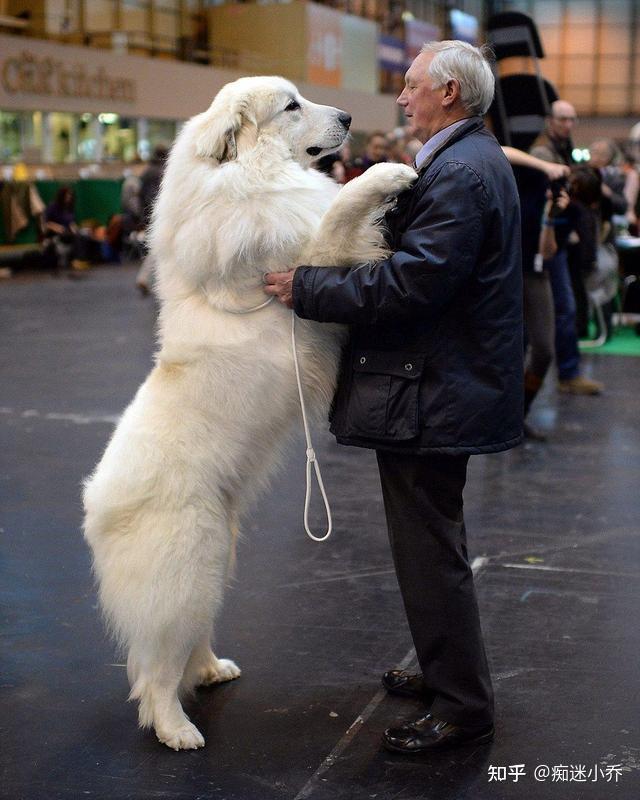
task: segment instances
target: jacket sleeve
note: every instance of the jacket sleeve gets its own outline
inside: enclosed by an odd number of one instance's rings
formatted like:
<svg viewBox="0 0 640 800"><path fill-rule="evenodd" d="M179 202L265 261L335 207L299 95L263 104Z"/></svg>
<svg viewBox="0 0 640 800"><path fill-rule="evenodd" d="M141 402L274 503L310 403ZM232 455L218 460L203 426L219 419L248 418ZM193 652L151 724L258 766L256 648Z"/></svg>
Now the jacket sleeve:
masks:
<svg viewBox="0 0 640 800"><path fill-rule="evenodd" d="M449 161L445 163L425 188L416 203L414 212L395 252L391 257L376 263L352 267L301 267L296 270L293 286L294 308L298 316L318 321L351 324L372 324L385 321L437 314L451 299L477 263L484 234L483 227L486 193L479 175L465 163Z"/></svg>

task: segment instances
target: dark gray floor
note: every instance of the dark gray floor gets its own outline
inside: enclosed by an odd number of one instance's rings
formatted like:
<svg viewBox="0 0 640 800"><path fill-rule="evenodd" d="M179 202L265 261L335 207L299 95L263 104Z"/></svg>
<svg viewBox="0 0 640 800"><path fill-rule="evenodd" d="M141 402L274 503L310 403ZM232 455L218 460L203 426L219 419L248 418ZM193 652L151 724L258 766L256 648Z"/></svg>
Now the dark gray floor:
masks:
<svg viewBox="0 0 640 800"><path fill-rule="evenodd" d="M301 440L274 485L273 499L265 496L249 522L239 549L239 567L218 625L216 650L243 666L242 679L199 693L189 712L208 740L204 751L174 753L137 728L135 708L126 702L127 678L99 624L87 550L80 535L80 482L96 462L117 416L149 369L153 347L154 304L135 295L132 268L102 268L79 280L27 279L0 283L0 476L1 635L0 797L12 800L55 800L59 798L224 798L228 800L503 799L636 800L640 795L639 591L640 359L589 356L585 368L608 384L601 398L558 397L550 390L536 409L537 421L551 430L551 443L472 460L465 504L484 627L497 691L497 738L493 745L410 759L388 755L379 746L380 731L390 722L419 711L412 702L386 697L379 690L379 673L412 657L388 550L374 459L369 452L336 447L324 430L315 434L334 514L336 534L324 545L308 541L302 528L304 448ZM533 775L542 764L552 772L543 782ZM520 764L526 774L514 780Z"/></svg>

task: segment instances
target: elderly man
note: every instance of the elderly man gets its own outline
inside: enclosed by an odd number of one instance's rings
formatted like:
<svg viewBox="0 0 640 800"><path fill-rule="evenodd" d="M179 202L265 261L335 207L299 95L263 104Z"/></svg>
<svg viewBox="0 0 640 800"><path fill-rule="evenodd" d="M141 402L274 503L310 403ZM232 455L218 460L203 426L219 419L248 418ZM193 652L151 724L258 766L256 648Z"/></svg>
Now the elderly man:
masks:
<svg viewBox="0 0 640 800"><path fill-rule="evenodd" d="M350 324L351 335L338 386L331 428L339 443L376 449L392 553L421 674L389 670L382 679L389 693L423 699L427 710L419 718L384 731L383 743L389 749L406 754L472 742L483 743L493 739L493 692L481 631L472 571L468 560L462 498L470 455L506 450L521 442L523 405L522 294L518 198L513 173L495 138L484 127L482 117L493 99L493 74L481 51L461 41L428 43L406 72L406 85L397 102L404 110L411 134L425 143L417 156L418 181L386 218L393 255L382 262L353 269L300 267L293 273L267 274L265 289L305 318Z"/></svg>
<svg viewBox="0 0 640 800"><path fill-rule="evenodd" d="M554 301L555 321L555 348L558 373L558 386L561 392L577 395L596 395L602 392L604 385L581 374L578 342L577 311L576 299L569 269L567 248L570 232L581 225L575 218L583 212L573 203L566 214L554 221L557 252L546 264L549 270ZM565 100L558 100L551 104L551 115L547 121L546 134L530 153L544 160L571 166L575 163L572 156L573 144L571 136L577 118L575 108Z"/></svg>

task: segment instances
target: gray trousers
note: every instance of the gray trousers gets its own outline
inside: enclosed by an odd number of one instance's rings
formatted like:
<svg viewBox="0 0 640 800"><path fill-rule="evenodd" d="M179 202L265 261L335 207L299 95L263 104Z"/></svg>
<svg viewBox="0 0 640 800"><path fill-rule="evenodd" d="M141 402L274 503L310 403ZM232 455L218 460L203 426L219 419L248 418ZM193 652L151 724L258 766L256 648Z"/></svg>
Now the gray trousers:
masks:
<svg viewBox="0 0 640 800"><path fill-rule="evenodd" d="M379 450L377 455L390 543L399 584L425 687L425 700L434 716L451 723L470 726L487 724L493 722L493 691L481 630L473 577L467 553L462 494L466 479L468 456L401 454Z"/></svg>
<svg viewBox="0 0 640 800"><path fill-rule="evenodd" d="M554 357L555 323L553 294L549 275L546 270L540 273L524 272L524 316L528 346L525 362L525 371L531 373L543 380Z"/></svg>

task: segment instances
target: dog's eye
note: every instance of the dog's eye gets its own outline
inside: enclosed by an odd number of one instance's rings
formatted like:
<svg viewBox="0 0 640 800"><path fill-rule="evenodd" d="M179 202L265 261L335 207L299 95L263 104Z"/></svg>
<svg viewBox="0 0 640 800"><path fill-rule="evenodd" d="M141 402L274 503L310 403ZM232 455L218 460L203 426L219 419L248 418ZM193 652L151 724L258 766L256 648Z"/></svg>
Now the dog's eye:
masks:
<svg viewBox="0 0 640 800"><path fill-rule="evenodd" d="M295 100L293 100L285 107L285 111L292 111L299 110L301 107L299 103Z"/></svg>

